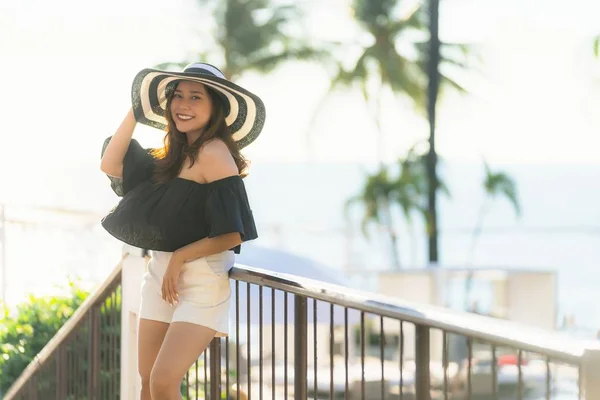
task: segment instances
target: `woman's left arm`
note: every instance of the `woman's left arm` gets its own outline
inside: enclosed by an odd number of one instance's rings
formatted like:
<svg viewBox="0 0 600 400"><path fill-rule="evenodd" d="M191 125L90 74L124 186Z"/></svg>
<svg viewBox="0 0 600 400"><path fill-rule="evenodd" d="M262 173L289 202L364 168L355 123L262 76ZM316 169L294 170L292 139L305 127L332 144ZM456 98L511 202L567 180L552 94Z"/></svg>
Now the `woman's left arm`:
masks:
<svg viewBox="0 0 600 400"><path fill-rule="evenodd" d="M189 244L176 250L173 255L178 261L183 263L211 255L220 253L233 248L243 243L239 232L230 233L221 235L211 238L205 238Z"/></svg>
<svg viewBox="0 0 600 400"><path fill-rule="evenodd" d="M209 238L204 238L180 248L173 253L163 279L162 286L162 298L171 304L178 302L177 282L184 263L199 258L219 253L233 248L242 243L241 235L238 231ZM198 161L192 168L200 175L200 179L210 182L239 174L238 168L225 143L219 140L213 140L202 147L199 152Z"/></svg>
<svg viewBox="0 0 600 400"><path fill-rule="evenodd" d="M231 249L242 243L241 236L239 232L235 232L217 236L212 238L205 238L189 244L176 250L171 257L163 278L162 285L162 298L172 305L178 302L178 296L177 283L184 264L189 261L202 257L204 257Z"/></svg>

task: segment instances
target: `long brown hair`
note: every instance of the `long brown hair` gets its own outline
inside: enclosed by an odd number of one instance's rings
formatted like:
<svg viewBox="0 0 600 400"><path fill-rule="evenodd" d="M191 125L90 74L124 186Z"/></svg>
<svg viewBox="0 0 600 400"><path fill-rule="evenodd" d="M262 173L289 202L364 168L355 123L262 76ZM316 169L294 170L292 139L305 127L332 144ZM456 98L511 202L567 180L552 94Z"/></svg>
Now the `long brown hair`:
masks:
<svg viewBox="0 0 600 400"><path fill-rule="evenodd" d="M173 86L167 98L167 102L165 116L167 120L167 132L163 141L164 147L155 150L151 153L156 160L156 168L154 174L154 180L159 183L165 183L177 177L181 171L186 157L190 160L191 167L197 159L198 151L204 144L213 139L219 138L226 144L237 166L240 176L245 177L248 173L248 162L240 152L239 148L233 138L225 121L224 99L211 87L204 85L212 103L212 111L211 116L200 137L189 146L187 142L186 134L178 131L175 124L170 111L171 103L176 86Z"/></svg>

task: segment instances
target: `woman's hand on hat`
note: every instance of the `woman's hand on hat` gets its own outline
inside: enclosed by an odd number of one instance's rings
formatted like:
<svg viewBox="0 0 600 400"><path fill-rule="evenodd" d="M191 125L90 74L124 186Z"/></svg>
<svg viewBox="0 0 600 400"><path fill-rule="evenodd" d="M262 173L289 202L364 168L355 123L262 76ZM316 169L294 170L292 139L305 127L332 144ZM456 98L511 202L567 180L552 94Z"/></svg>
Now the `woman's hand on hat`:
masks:
<svg viewBox="0 0 600 400"><path fill-rule="evenodd" d="M179 277L181 273L184 263L183 259L177 256L177 253L174 253L171 257L163 278L162 283L161 297L167 302L172 305L176 304L179 300L177 288L178 284Z"/></svg>

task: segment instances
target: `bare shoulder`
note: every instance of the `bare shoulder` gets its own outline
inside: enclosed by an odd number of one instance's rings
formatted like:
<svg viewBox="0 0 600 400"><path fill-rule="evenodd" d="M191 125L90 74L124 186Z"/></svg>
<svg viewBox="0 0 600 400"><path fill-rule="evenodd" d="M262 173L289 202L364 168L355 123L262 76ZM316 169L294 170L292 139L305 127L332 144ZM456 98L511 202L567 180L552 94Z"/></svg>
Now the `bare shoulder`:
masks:
<svg viewBox="0 0 600 400"><path fill-rule="evenodd" d="M207 143L199 150L198 157L199 166L203 176L203 180L210 182L239 174L237 166L226 144L222 140L216 139Z"/></svg>

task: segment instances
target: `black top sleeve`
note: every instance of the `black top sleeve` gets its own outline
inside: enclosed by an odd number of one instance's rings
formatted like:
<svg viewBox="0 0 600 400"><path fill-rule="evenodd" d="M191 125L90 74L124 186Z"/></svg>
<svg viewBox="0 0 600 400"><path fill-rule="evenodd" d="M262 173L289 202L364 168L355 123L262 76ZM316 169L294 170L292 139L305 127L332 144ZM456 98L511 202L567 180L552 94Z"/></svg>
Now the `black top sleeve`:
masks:
<svg viewBox="0 0 600 400"><path fill-rule="evenodd" d="M223 184L219 182L211 186L207 199L205 212L208 226L208 237L214 237L228 233L239 232L241 236L242 241L254 240L258 237L256 228L245 187L241 177L232 177L222 180Z"/></svg>
<svg viewBox="0 0 600 400"><path fill-rule="evenodd" d="M123 161L123 176L120 178L109 176L107 175L111 182L111 186L113 190L118 196L122 197L141 183L152 179L155 167L155 161L150 153L151 149L143 149L136 139L132 139L129 146ZM111 138L111 136L104 141L102 151L102 156Z"/></svg>

